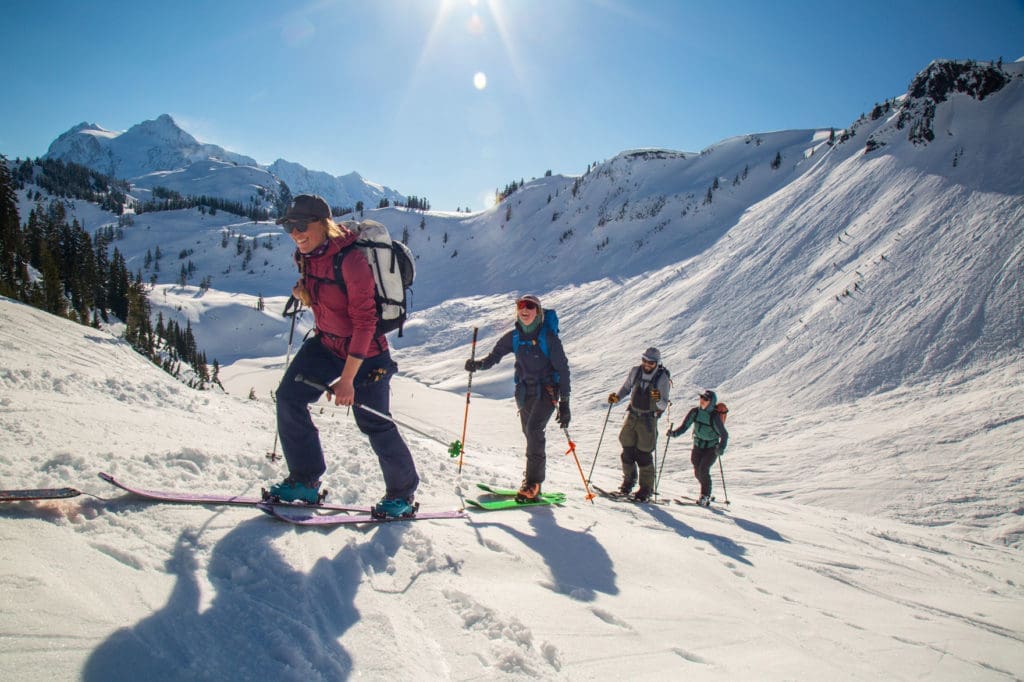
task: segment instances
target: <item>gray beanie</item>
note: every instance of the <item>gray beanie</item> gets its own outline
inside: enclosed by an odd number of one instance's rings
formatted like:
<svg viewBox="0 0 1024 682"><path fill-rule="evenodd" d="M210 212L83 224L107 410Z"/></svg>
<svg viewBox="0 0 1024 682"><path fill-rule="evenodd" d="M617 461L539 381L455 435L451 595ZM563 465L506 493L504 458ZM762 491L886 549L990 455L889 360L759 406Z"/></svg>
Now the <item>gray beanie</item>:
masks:
<svg viewBox="0 0 1024 682"><path fill-rule="evenodd" d="M642 356L642 360L653 362L660 365L661 359L661 354L659 350L654 347L650 347L644 352Z"/></svg>

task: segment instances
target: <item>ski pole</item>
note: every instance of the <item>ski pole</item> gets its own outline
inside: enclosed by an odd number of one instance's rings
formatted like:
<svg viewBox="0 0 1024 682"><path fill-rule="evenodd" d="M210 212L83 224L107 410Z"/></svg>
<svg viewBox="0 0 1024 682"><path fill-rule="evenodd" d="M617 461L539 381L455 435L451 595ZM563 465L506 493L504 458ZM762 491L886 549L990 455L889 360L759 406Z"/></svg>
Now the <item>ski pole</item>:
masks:
<svg viewBox="0 0 1024 682"><path fill-rule="evenodd" d="M458 473L461 473L463 462L464 447L468 420L468 415L471 397L471 391L473 371L469 372L464 415L464 420L461 437L450 449L449 454L453 457L458 453ZM478 328L474 327L473 331L470 362L475 361L475 351L478 334Z"/></svg>
<svg viewBox="0 0 1024 682"><path fill-rule="evenodd" d="M361 403L353 403L353 406L375 416L412 431L450 448L454 445L442 440L435 435L424 431L407 423L398 420L393 417ZM333 391L330 387L305 377L301 374L297 374L294 379L296 382L303 383L312 387L333 395Z"/></svg>
<svg viewBox="0 0 1024 682"><path fill-rule="evenodd" d="M610 403L608 407L607 413L597 447L595 451L595 455L588 475L585 480L589 483L591 480L592 475L598 456L605 432L610 416L610 414L613 404Z"/></svg>
<svg viewBox="0 0 1024 682"><path fill-rule="evenodd" d="M718 460L720 471L721 480L722 482L723 494L725 498L725 502L727 505L731 504L728 498L728 496L724 476L724 469L721 460L721 456L719 456Z"/></svg>
<svg viewBox="0 0 1024 682"><path fill-rule="evenodd" d="M300 300L293 296L290 296L283 311L282 316L287 317L291 317L290 329L287 350L285 372L290 364L290 359L292 351L296 319L301 312L302 304ZM273 462L278 460L281 456L276 453L276 449L278 442L278 433L275 427L274 443L272 451L266 455L269 460Z"/></svg>
<svg viewBox="0 0 1024 682"><path fill-rule="evenodd" d="M662 474L665 461L666 460L670 436L666 432L666 440L655 484L654 497L658 499L658 492L660 488L660 481ZM666 409L666 414L670 416L670 412L672 403L669 402ZM669 431L673 430L671 421L669 427Z"/></svg>
<svg viewBox="0 0 1024 682"><path fill-rule="evenodd" d="M572 454L584 484L587 494L585 498L593 503L593 499L596 495L590 491L588 482L584 475L577 455L575 450L576 446L569 434L567 428L562 428L562 429L566 436L569 448L566 452L566 454Z"/></svg>

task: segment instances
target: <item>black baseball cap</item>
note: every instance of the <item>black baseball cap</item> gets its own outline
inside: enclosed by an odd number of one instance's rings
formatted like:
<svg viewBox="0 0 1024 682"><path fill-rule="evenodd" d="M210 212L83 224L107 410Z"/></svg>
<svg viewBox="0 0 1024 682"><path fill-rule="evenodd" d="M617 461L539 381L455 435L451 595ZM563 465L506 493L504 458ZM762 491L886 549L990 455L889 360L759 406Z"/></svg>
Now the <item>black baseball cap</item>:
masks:
<svg viewBox="0 0 1024 682"><path fill-rule="evenodd" d="M330 207L322 197L315 195L304 194L296 196L285 215L277 220L275 224L302 224L332 218Z"/></svg>

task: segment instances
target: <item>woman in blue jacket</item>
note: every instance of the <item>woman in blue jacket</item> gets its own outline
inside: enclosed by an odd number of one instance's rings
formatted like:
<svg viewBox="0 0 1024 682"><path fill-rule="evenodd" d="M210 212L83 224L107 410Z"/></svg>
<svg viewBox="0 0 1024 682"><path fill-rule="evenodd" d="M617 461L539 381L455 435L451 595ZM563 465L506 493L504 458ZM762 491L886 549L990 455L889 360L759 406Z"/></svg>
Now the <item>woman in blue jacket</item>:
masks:
<svg viewBox="0 0 1024 682"><path fill-rule="evenodd" d="M557 408L557 419L561 428L567 428L571 418L569 406L570 384L570 372L562 344L557 334L557 314L552 310L544 310L536 296L525 295L516 300L516 320L513 329L502 336L488 355L481 360L466 360L465 369L470 372L489 369L510 353L515 354L515 392L523 432L526 438L526 465L523 482L516 498L520 503L535 500L540 494L546 468L546 446L545 429L550 418Z"/></svg>

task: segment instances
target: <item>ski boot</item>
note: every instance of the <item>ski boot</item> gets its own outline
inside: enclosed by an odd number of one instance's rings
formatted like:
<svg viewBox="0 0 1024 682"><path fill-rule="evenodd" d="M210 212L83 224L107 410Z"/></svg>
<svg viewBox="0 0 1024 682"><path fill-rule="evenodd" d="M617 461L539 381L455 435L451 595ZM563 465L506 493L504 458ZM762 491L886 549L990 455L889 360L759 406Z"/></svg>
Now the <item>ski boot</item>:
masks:
<svg viewBox="0 0 1024 682"><path fill-rule="evenodd" d="M408 518L414 516L418 508L418 504L415 504L412 498L392 497L385 496L371 509L371 517L378 519L385 519Z"/></svg>
<svg viewBox="0 0 1024 682"><path fill-rule="evenodd" d="M631 498L633 502L641 503L648 502L651 496L651 492L648 488L640 487L636 491Z"/></svg>
<svg viewBox="0 0 1024 682"><path fill-rule="evenodd" d="M270 501L291 502L298 502L313 505L320 503L325 493L321 494L320 489L321 481L316 481L309 483L302 482L289 476L282 482L271 486L269 490L264 490L263 498Z"/></svg>
<svg viewBox="0 0 1024 682"><path fill-rule="evenodd" d="M537 501L541 494L541 487L540 483L534 483L524 480L515 498L516 502L521 503L528 503Z"/></svg>

